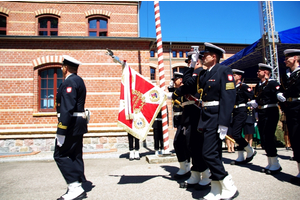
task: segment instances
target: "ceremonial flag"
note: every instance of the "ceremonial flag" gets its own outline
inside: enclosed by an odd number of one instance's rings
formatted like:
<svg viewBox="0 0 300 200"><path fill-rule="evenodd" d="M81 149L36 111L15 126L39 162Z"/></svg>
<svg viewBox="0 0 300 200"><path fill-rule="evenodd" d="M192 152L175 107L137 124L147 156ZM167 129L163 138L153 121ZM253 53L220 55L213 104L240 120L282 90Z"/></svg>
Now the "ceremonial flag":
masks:
<svg viewBox="0 0 300 200"><path fill-rule="evenodd" d="M118 119L118 126L123 128L126 131L135 137L141 140L145 139L155 119L167 97L166 96L164 91L158 87L147 80L133 69L127 65L125 61L121 82L120 103Z"/></svg>

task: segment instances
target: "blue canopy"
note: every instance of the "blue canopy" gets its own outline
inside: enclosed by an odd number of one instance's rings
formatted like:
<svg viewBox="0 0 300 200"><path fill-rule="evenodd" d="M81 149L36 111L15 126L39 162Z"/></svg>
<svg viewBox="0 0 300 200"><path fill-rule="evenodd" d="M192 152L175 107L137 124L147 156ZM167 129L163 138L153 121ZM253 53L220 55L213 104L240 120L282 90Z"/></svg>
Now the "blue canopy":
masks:
<svg viewBox="0 0 300 200"><path fill-rule="evenodd" d="M259 39L259 40L245 48L229 58L222 62L221 64L228 66L232 68L244 69L249 68L255 66L259 63L263 63L264 62L263 53L263 48L262 39ZM278 43L277 44L277 50L278 60L280 67L285 67L284 62L283 64L284 58L283 51L286 49L300 49L300 26L294 28L283 31L282 31L278 33L280 42Z"/></svg>

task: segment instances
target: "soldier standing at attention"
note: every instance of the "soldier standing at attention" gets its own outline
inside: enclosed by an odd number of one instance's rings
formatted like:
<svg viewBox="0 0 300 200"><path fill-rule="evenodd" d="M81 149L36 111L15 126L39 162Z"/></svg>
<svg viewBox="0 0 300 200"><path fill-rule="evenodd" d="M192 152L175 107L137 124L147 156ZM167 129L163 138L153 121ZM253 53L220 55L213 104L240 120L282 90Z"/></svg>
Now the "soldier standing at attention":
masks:
<svg viewBox="0 0 300 200"><path fill-rule="evenodd" d="M242 75L244 71L236 69L232 69L233 75L236 85L236 98L234 107L233 112L233 120L231 124L232 134L233 139L239 144L237 147L238 154L238 158L230 164L235 165L244 164L250 162L256 154L256 152L242 136L242 129L244 126L247 119L247 103L250 98L251 101L254 97L254 94L251 88L245 84L241 82ZM246 160L244 157L244 149L247 153Z"/></svg>
<svg viewBox="0 0 300 200"><path fill-rule="evenodd" d="M291 145L294 155L293 159L297 162L299 174L291 179L291 182L295 184L300 185L300 144L299 146L300 138L300 115L299 117L300 111L300 49L286 49L284 52L285 57L286 57L284 62L289 69L287 75L288 76L286 84L284 84L285 90L284 95L286 99L286 107L284 111L286 115L286 121L288 129Z"/></svg>
<svg viewBox="0 0 300 200"><path fill-rule="evenodd" d="M190 153L188 149L187 144L186 135L184 135L184 132L183 127L181 123L182 121L183 107L177 103L175 101L182 103L182 99L183 98L179 97L173 101L173 115L174 115L173 119L174 127L177 128L174 139L173 144L179 164L179 169L177 173L172 177L175 179L181 179L186 178L190 176ZM183 74L179 72L174 72L173 76L172 81L169 86L168 89L170 93L168 94L171 95L178 88L183 85L182 80Z"/></svg>
<svg viewBox="0 0 300 200"><path fill-rule="evenodd" d="M211 200L214 199L232 199L239 195L237 188L232 181L232 176L225 171L222 160L222 141L226 136L230 123L230 119L233 109L236 95L235 84L231 68L219 64L220 59L225 52L225 50L210 43L204 43L206 49L200 53L203 54L203 65L207 67L207 70L203 70L200 72L198 86L200 93L201 91L200 98L202 97L202 109L198 126L198 129L203 136L203 142L202 156L211 173L211 189L209 193L201 199ZM199 55L193 53L192 57L194 56L198 57Z"/></svg>
<svg viewBox="0 0 300 200"><path fill-rule="evenodd" d="M253 108L257 108L258 116L258 126L259 132L261 136L262 145L265 149L267 155L268 161L268 165L261 171L267 174L276 174L282 170L278 160L277 151L275 141L275 134L279 117L278 101L286 101L283 95L280 91L280 87L279 83L275 80L270 78L273 67L262 63L258 63L259 68L257 74L260 81L255 88L255 100L249 101Z"/></svg>
<svg viewBox="0 0 300 200"><path fill-rule="evenodd" d="M84 164L82 156L83 140L83 134L87 133L87 121L85 111L84 109L86 97L86 88L83 79L77 75L78 67L81 63L72 57L65 55L62 66L63 77L65 78L64 82L59 87L56 98L56 106L58 118L58 123L56 135L56 143L54 153L54 159L65 180L68 185L68 191L57 200L64 200L81 199L86 197L86 193L82 187L82 182L86 181L84 173Z"/></svg>

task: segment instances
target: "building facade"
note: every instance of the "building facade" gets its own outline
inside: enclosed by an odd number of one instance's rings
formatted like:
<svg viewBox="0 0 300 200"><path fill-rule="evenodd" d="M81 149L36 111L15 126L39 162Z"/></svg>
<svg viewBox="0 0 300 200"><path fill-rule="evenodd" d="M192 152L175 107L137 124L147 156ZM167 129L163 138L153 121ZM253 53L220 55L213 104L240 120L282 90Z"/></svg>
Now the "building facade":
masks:
<svg viewBox="0 0 300 200"><path fill-rule="evenodd" d="M120 84L121 78L121 66L113 62L109 56L105 55L106 49L110 49L120 58L126 60L130 66L157 85L159 84L155 38L139 38L139 1L105 2L10 2L0 1L0 113L0 152L15 152L48 151L53 150L54 140L57 124L57 118L54 106L57 88L62 81L61 67L62 55L70 55L83 63L79 68L78 75L82 77L87 87L87 97L85 107L91 111L91 118L88 128L89 132L84 136L84 149L89 150L97 150L121 148L128 148L127 133L116 125L119 108ZM203 49L203 43L173 43L163 42L166 85L168 85L173 72L186 66L184 61L191 45L198 45ZM223 44L221 46L228 52L225 56L226 59L248 45L237 45ZM169 134L172 139L174 132L170 116ZM151 146L152 138L150 133L146 140ZM168 106L171 110L171 102L168 101Z"/></svg>

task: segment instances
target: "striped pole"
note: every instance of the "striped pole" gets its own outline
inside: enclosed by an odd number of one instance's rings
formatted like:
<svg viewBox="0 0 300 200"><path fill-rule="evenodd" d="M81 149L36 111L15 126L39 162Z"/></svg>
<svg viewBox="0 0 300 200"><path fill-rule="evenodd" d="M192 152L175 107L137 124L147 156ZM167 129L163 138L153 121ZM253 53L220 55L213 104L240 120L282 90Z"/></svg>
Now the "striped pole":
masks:
<svg viewBox="0 0 300 200"><path fill-rule="evenodd" d="M162 37L161 33L160 16L159 5L159 1L154 1L155 20L156 28L156 36L157 46L158 58L159 72L160 88L164 90L162 91L165 91L165 80L164 69L163 56ZM167 113L167 109L166 100L163 105L161 110L162 114L163 135L164 149L164 154L169 154L169 139L168 130Z"/></svg>

